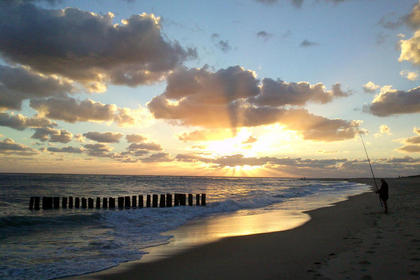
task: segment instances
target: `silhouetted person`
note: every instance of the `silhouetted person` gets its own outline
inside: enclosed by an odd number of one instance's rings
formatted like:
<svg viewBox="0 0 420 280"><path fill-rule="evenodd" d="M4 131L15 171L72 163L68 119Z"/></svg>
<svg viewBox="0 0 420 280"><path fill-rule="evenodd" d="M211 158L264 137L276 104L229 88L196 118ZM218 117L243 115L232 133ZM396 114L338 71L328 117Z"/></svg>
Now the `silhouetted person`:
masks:
<svg viewBox="0 0 420 280"><path fill-rule="evenodd" d="M388 213L387 201L388 199L388 186L387 182L383 179L381 179L381 184L382 182L380 189L376 192L378 193L380 198L383 203L385 211L385 213Z"/></svg>

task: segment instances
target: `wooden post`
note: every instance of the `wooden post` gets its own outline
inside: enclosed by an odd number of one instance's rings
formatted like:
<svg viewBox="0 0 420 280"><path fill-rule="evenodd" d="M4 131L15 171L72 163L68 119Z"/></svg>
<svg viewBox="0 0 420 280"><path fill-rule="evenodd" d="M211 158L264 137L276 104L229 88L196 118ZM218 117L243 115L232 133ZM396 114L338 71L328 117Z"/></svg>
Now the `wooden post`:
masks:
<svg viewBox="0 0 420 280"><path fill-rule="evenodd" d="M34 209L36 210L40 210L40 197L35 197L34 205Z"/></svg>
<svg viewBox="0 0 420 280"><path fill-rule="evenodd" d="M49 209L49 197L42 197L42 209L45 210Z"/></svg>
<svg viewBox="0 0 420 280"><path fill-rule="evenodd" d="M180 200L181 200L180 204L182 205L180 206L186 206L186 194L181 194Z"/></svg>
<svg viewBox="0 0 420 280"><path fill-rule="evenodd" d="M158 196L157 194L153 194L152 197L152 207L154 208L158 207Z"/></svg>
<svg viewBox="0 0 420 280"><path fill-rule="evenodd" d="M188 194L188 204L189 206L193 206L193 195L192 194Z"/></svg>
<svg viewBox="0 0 420 280"><path fill-rule="evenodd" d="M111 209L115 209L115 198L110 197L109 200L109 208Z"/></svg>
<svg viewBox="0 0 420 280"><path fill-rule="evenodd" d="M180 206L180 194L176 193L174 195L174 205L175 207Z"/></svg>
<svg viewBox="0 0 420 280"><path fill-rule="evenodd" d="M81 198L77 197L75 199L75 208L80 208L80 199Z"/></svg>
<svg viewBox="0 0 420 280"><path fill-rule="evenodd" d="M101 201L100 197L97 197L96 200L96 209L100 209L100 205L101 207L100 202Z"/></svg>
<svg viewBox="0 0 420 280"><path fill-rule="evenodd" d="M65 209L67 208L67 197L62 197L62 208Z"/></svg>
<svg viewBox="0 0 420 280"><path fill-rule="evenodd" d="M74 197L70 196L68 202L68 208L72 209L73 207L73 198Z"/></svg>
<svg viewBox="0 0 420 280"><path fill-rule="evenodd" d="M206 195L204 192L201 196L201 204L202 206L206 206Z"/></svg>
<svg viewBox="0 0 420 280"><path fill-rule="evenodd" d="M172 207L172 194L168 194L170 193L166 194L166 207Z"/></svg>
<svg viewBox="0 0 420 280"><path fill-rule="evenodd" d="M30 197L29 205L29 209L32 210L33 210L34 206L34 202L35 198L34 197Z"/></svg>
<svg viewBox="0 0 420 280"><path fill-rule="evenodd" d="M132 207L135 208L137 207L137 196L132 196Z"/></svg>
<svg viewBox="0 0 420 280"><path fill-rule="evenodd" d="M200 204L200 194L196 194L196 205L199 206Z"/></svg>
<svg viewBox="0 0 420 280"><path fill-rule="evenodd" d="M82 208L87 208L87 199L83 197L81 200L82 204L81 202L82 205Z"/></svg>
<svg viewBox="0 0 420 280"><path fill-rule="evenodd" d="M166 207L166 203L165 194L161 194L160 196L160 200L159 207L162 208Z"/></svg>
<svg viewBox="0 0 420 280"><path fill-rule="evenodd" d="M60 201L60 198L58 197L54 197L53 200L54 209L59 209L60 202L59 204Z"/></svg>
<svg viewBox="0 0 420 280"><path fill-rule="evenodd" d="M118 207L119 209L123 209L124 207L124 197L118 197Z"/></svg>
<svg viewBox="0 0 420 280"><path fill-rule="evenodd" d="M93 198L88 198L88 208L90 209L94 208L94 202Z"/></svg>
<svg viewBox="0 0 420 280"><path fill-rule="evenodd" d="M102 206L103 209L107 209L108 207L108 198L107 197L103 197L103 201Z"/></svg>
<svg viewBox="0 0 420 280"><path fill-rule="evenodd" d="M141 208L145 207L144 206L143 202L144 203L143 195L140 195L138 196L139 200L138 207Z"/></svg>
<svg viewBox="0 0 420 280"><path fill-rule="evenodd" d="M125 208L128 209L129 209L131 205L130 200L130 196L125 196L125 203L124 201L125 205Z"/></svg>
<svg viewBox="0 0 420 280"><path fill-rule="evenodd" d="M146 206L147 208L151 207L151 197L148 193L146 200Z"/></svg>

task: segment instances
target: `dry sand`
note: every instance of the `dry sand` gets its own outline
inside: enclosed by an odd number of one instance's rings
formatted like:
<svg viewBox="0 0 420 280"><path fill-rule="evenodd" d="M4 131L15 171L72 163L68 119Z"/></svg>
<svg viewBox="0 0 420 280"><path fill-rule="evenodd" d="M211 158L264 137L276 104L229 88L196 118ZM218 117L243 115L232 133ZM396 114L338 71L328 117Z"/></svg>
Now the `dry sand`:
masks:
<svg viewBox="0 0 420 280"><path fill-rule="evenodd" d="M278 232L226 238L181 252L169 258L148 262L137 262L121 265L115 268L77 278L78 279L231 279L420 279L420 178L388 179L390 188L389 215L383 214L376 193L367 193L353 197L332 207L328 207L308 212L312 219L304 225L291 230ZM373 180L365 179L353 179L351 180L370 184Z"/></svg>

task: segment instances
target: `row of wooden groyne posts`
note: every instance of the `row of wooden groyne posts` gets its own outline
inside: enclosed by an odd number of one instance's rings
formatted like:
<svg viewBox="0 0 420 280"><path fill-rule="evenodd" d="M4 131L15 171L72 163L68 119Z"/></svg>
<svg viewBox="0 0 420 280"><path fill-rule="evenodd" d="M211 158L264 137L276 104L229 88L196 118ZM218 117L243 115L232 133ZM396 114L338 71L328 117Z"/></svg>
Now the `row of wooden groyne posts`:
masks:
<svg viewBox="0 0 420 280"><path fill-rule="evenodd" d="M93 198L89 198L81 197L83 198L68 196L70 197L41 197L30 197L29 206L29 210L39 210L42 208L43 210L54 209L68 209L78 208L89 209L113 209L117 208L121 209L140 208L159 208L177 206L206 206L206 194L195 194L195 204L194 202L194 194L180 194L178 193L174 194L160 194L160 199L158 194L146 195L146 200L144 205L144 195L139 195L127 196L115 198L111 197L96 197L96 203Z"/></svg>

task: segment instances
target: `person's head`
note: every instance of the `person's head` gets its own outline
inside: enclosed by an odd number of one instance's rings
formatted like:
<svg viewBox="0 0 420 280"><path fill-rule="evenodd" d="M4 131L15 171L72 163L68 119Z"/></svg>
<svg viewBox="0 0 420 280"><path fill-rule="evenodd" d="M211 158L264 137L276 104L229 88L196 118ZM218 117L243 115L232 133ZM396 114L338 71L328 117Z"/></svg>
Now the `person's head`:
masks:
<svg viewBox="0 0 420 280"><path fill-rule="evenodd" d="M383 179L380 180L382 181L380 182L385 183L385 180Z"/></svg>

